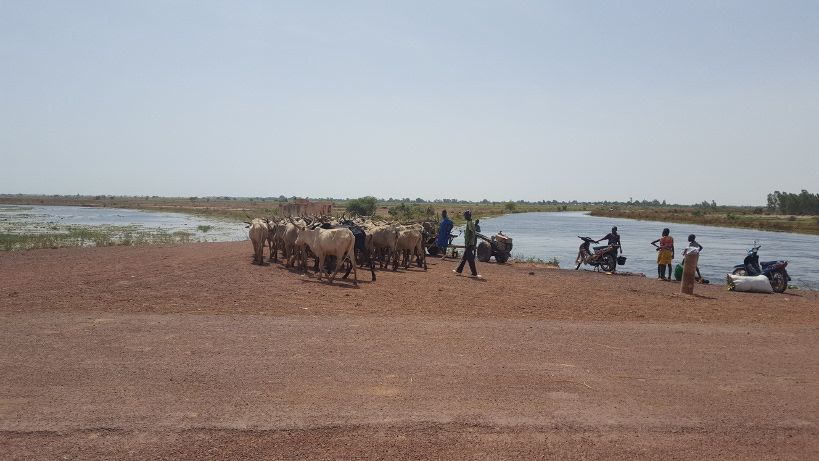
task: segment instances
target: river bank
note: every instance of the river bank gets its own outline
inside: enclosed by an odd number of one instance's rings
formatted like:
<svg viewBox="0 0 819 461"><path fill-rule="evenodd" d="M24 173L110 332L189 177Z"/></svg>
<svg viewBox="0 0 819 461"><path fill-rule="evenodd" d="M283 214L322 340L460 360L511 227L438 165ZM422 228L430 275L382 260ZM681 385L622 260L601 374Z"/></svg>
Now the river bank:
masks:
<svg viewBox="0 0 819 461"><path fill-rule="evenodd" d="M819 391L816 378L819 319L819 292L796 291L773 295L728 292L722 287L697 285L694 296L680 294L680 284L634 275L558 270L530 264L478 264L483 280L455 275L456 259L429 260L429 269L381 270L375 283L360 275L358 288L343 279L331 285L276 264L254 265L249 241L1 252L0 267L0 445L8 459L386 459L644 459L813 459L819 456Z"/></svg>
<svg viewBox="0 0 819 461"><path fill-rule="evenodd" d="M819 235L819 216L780 215L768 213L761 207L671 207L646 207L612 208L598 207L590 209L589 214L593 216L650 221L654 221L748 229L815 235Z"/></svg>

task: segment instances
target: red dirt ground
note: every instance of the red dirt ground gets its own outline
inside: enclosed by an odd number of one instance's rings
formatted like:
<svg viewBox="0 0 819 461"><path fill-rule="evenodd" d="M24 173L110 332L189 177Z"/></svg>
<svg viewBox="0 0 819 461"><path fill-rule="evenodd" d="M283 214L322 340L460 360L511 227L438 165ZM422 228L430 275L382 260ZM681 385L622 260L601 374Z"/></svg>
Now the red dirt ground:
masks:
<svg viewBox="0 0 819 461"><path fill-rule="evenodd" d="M252 265L250 242L46 250L0 253L0 459L237 459L818 459L819 451L819 293L796 290L777 295L726 292L725 286L696 285L694 296L680 294L680 285L635 275L549 269L528 264L477 264L484 280L453 275L456 260L429 259L429 270L377 271L378 280L371 283L368 271L360 271L358 288L344 279L331 285L276 264Z"/></svg>

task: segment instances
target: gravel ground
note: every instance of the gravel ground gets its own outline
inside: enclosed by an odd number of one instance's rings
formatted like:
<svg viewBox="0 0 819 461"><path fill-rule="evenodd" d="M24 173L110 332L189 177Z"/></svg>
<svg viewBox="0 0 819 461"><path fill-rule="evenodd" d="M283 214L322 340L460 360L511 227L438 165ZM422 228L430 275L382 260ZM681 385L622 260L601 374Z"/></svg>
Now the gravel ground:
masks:
<svg viewBox="0 0 819 461"><path fill-rule="evenodd" d="M815 291L792 291L777 295L726 292L725 286L697 285L693 296L680 294L680 285L634 274L560 270L523 263L478 265L483 280L454 275L455 260L428 259L429 269L380 270L374 283L362 269L357 287L345 279L329 284L274 263L253 265L249 241L162 246L60 249L0 253L0 459L200 459L204 460L287 459L819 459L819 297Z"/></svg>

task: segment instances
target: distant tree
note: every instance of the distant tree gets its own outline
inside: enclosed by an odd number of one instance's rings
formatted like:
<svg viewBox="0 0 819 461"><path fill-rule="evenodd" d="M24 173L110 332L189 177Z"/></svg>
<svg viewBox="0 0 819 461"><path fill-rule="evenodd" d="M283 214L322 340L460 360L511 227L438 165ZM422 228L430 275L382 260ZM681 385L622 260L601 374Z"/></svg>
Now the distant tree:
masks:
<svg viewBox="0 0 819 461"><path fill-rule="evenodd" d="M511 212L512 210L513 212L516 208L516 203L512 201L509 201L504 204L504 209L505 209Z"/></svg>
<svg viewBox="0 0 819 461"><path fill-rule="evenodd" d="M796 194L776 191L772 194L768 194L767 201L769 211L778 211L783 214L800 215L819 215L819 194L811 194L806 190L802 190L800 194Z"/></svg>
<svg viewBox="0 0 819 461"><path fill-rule="evenodd" d="M377 204L377 199L372 196L367 196L349 201L346 206L346 211L352 214L362 216L371 216L374 214Z"/></svg>

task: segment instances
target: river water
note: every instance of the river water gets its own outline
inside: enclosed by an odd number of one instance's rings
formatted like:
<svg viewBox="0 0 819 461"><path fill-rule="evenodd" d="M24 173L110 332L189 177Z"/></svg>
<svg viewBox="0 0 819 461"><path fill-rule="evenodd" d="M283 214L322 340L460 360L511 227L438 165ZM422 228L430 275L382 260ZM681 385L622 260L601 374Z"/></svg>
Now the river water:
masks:
<svg viewBox="0 0 819 461"><path fill-rule="evenodd" d="M681 261L680 251L687 246L687 236L693 232L704 249L699 258L699 267L702 275L713 283L725 283L725 275L736 264L742 263L748 249L757 241L761 244L760 260L784 259L789 261L788 271L792 278L791 284L802 288L819 289L819 236L717 227L611 218L593 217L584 212L541 212L512 214L492 218L480 219L482 234L489 236L501 231L514 240L513 255L551 260L556 257L562 269L572 269L580 243L579 235L600 239L609 232L612 226L617 226L627 261L619 270L645 274L650 277L657 277L656 252L650 242L659 238L663 228L668 227L677 244L674 265ZM32 206L0 205L0 233L15 233L53 232L67 226L127 226L135 231L160 230L166 232L182 231L192 233L194 241L239 241L248 239L244 224L178 213L149 212L137 210L95 207ZM464 239L460 236L452 243L462 245ZM592 266L581 266L581 270L589 270Z"/></svg>
<svg viewBox="0 0 819 461"><path fill-rule="evenodd" d="M695 234L697 242L703 246L698 265L702 275L712 283L725 283L725 276L735 264L741 264L749 248L757 241L761 246L759 252L761 261L781 259L789 261L787 269L792 279L791 284L802 288L819 289L819 236L684 224L597 217L590 216L585 212L542 212L513 214L492 218L480 219L481 233L490 237L500 231L513 239L513 256L520 255L548 260L556 257L562 269L572 269L581 241L577 236L587 236L597 240L607 234L613 226L617 226L626 262L625 266L617 266L620 270L644 274L657 278L656 250L650 243L659 238L664 227L668 227L675 240L676 251L674 265L681 261L680 251L687 247L688 234ZM593 270L592 266L581 266L581 270ZM460 236L453 243L464 244Z"/></svg>
<svg viewBox="0 0 819 461"><path fill-rule="evenodd" d="M234 222L179 213L151 212L138 210L98 207L48 206L34 206L0 205L0 233L36 233L61 232L70 227L83 226L90 227L113 226L125 226L135 232L144 232L159 231L171 233L180 231L190 233L195 241L233 241L247 239L247 233L243 224Z"/></svg>

